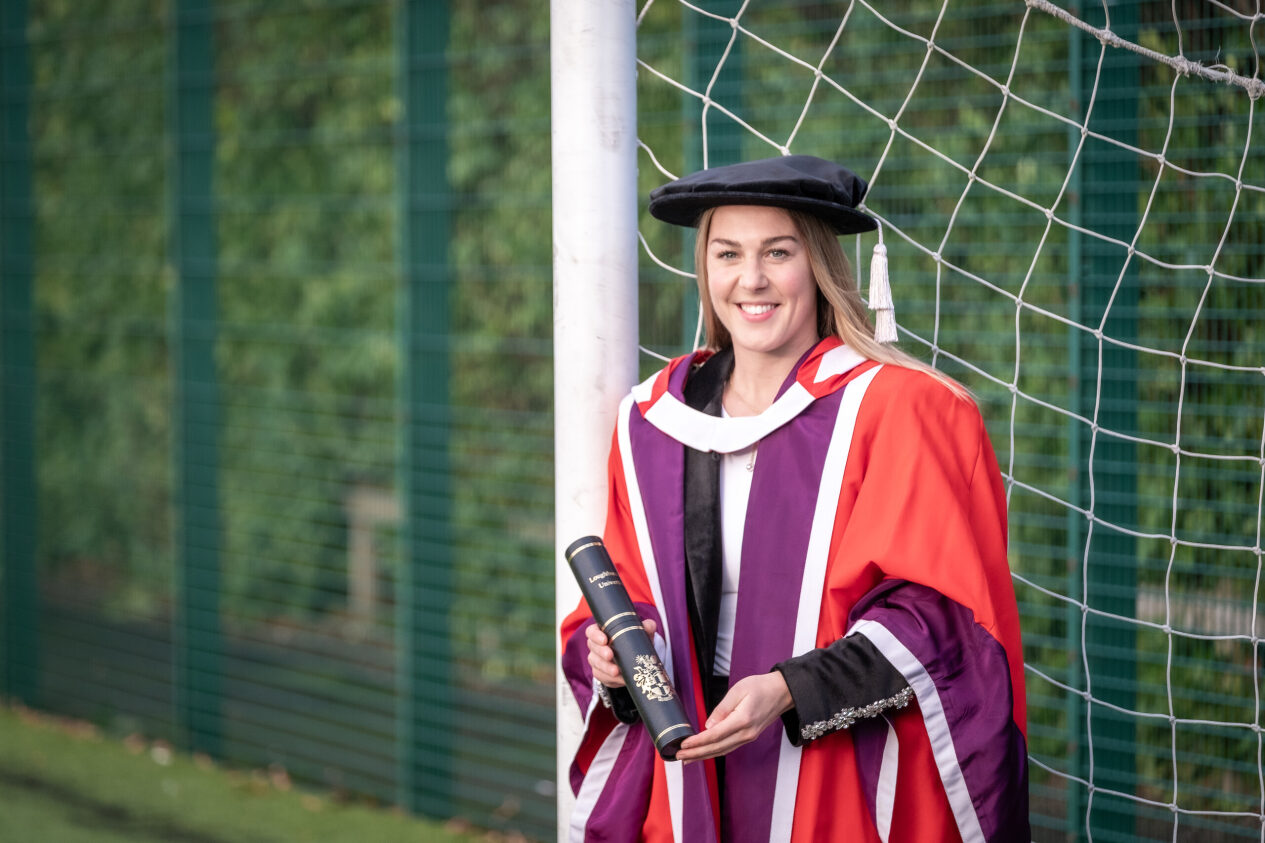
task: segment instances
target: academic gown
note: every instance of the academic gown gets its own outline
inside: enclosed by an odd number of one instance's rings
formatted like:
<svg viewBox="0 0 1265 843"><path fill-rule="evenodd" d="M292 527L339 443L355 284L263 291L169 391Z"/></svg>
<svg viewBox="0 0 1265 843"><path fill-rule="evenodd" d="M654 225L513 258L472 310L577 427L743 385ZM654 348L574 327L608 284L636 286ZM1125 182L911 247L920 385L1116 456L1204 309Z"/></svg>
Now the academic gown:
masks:
<svg viewBox="0 0 1265 843"><path fill-rule="evenodd" d="M610 495L604 540L641 615L657 620L659 654L697 729L706 720L703 685L689 620L684 529L683 470L686 449L730 453L759 442L744 532L729 684L852 635L863 635L904 678L913 693L909 705L878 714L848 708L809 724L794 742L778 723L725 757L724 805L718 797L715 764L662 762L644 725L623 723L600 700L587 660L584 629L592 620L583 603L562 623L563 669L585 717L583 737L570 773L576 800L570 839L578 841L718 841L722 823L732 841L1028 841L1026 718L1018 615L1007 562L1004 492L994 454L977 408L925 373L864 359L832 337L804 355L771 407L756 417L718 418L688 407L683 398L685 381L706 352L683 356L634 389L621 405L609 464Z"/></svg>

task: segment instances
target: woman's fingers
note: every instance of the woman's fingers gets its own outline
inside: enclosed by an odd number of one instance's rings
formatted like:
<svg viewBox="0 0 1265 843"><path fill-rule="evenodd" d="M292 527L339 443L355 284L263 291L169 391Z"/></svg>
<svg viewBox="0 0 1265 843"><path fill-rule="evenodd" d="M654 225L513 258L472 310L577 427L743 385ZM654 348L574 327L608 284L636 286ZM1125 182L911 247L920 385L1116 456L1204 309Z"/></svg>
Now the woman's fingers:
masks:
<svg viewBox="0 0 1265 843"><path fill-rule="evenodd" d="M688 738L683 742L677 758L685 762L724 755L756 738L785 711L791 709L793 702L781 672L773 671L769 673L748 677L736 683L708 717L704 731Z"/></svg>
<svg viewBox="0 0 1265 843"><path fill-rule="evenodd" d="M607 636L597 624L590 624L585 632L589 650L589 663L595 679L609 687L621 687L625 685ZM658 629L654 620L643 620L643 627L652 638Z"/></svg>
<svg viewBox="0 0 1265 843"><path fill-rule="evenodd" d="M614 659L614 654L608 642L608 638L597 625L593 624L587 628L586 635L589 651L588 660L595 679L609 687L619 687L625 685Z"/></svg>

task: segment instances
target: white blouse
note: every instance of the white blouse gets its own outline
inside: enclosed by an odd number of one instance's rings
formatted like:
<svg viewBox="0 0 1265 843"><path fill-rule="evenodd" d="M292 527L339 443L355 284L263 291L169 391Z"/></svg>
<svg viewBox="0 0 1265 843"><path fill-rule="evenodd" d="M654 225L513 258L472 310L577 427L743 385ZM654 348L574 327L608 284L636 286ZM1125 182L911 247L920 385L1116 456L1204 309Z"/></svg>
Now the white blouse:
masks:
<svg viewBox="0 0 1265 843"><path fill-rule="evenodd" d="M740 564L745 520L758 446L758 442L743 450L721 455L719 485L723 564L723 572L715 657L713 674L719 676L729 676L739 584Z"/></svg>

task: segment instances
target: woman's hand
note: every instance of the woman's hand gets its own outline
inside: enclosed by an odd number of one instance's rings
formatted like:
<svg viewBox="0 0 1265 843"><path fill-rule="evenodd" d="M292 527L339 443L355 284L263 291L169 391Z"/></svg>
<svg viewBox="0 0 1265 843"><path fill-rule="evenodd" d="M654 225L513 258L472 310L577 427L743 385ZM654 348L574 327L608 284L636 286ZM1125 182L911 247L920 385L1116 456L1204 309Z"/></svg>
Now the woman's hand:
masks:
<svg viewBox="0 0 1265 843"><path fill-rule="evenodd" d="M755 739L775 720L793 707L793 700L781 672L775 670L769 673L750 676L739 681L733 686L708 718L704 731L685 739L675 759L682 761L694 761L724 755Z"/></svg>
<svg viewBox="0 0 1265 843"><path fill-rule="evenodd" d="M614 658L614 654L606 635L597 624L590 624L585 631L589 650L588 659L594 678L607 687L623 687L625 683ZM649 636L653 637L657 629L655 622L647 619L643 621L643 627Z"/></svg>

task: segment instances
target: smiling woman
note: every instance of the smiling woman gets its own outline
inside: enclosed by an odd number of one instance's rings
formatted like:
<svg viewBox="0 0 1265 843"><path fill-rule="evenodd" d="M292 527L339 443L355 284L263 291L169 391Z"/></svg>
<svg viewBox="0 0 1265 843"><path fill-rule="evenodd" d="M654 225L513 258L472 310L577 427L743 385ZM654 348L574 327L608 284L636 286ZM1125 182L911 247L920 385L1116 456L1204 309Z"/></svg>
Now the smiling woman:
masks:
<svg viewBox="0 0 1265 843"><path fill-rule="evenodd" d="M707 331L707 348L678 359L641 385L622 403L610 463L610 497L604 541L698 733L684 740L673 762L662 761L638 719L606 636L582 604L562 623L563 665L587 722L571 778L577 793L572 839L843 841L1028 840L1026 730L1018 616L1007 563L1004 489L981 415L962 387L876 338L837 236L874 229L876 222L857 208L867 184L842 166L802 155L703 170L653 191L649 211L663 221L697 227L696 266Z"/></svg>

